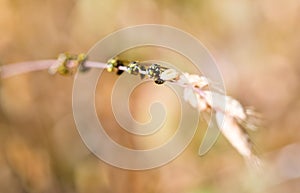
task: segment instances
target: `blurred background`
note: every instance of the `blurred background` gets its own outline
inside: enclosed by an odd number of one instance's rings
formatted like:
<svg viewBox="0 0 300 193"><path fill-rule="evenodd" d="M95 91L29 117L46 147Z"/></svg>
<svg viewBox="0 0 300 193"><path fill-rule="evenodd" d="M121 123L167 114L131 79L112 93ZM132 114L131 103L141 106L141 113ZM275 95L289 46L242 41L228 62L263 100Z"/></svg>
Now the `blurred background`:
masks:
<svg viewBox="0 0 300 193"><path fill-rule="evenodd" d="M257 151L266 160L267 169L258 176L253 176L242 158L221 135L209 153L201 157L197 153L207 125L202 121L192 142L184 153L170 163L162 167L145 171L128 171L112 167L97 159L84 145L75 127L72 112L72 93L73 77L49 76L46 71L25 74L0 81L0 192L13 193L49 192L80 193L122 193L126 192L135 193L144 192L177 193L288 192L298 192L300 188L300 66L299 62L300 38L300 0L279 1L263 0L258 1L242 0L207 1L197 0L182 1L176 0L130 0L126 1L116 0L26 0L0 0L0 65L25 61L56 58L59 53L67 51L73 53L87 52L96 42L115 30L134 25L152 23L170 25L184 30L197 38L207 47L214 57L222 73L228 93L246 106L254 106L263 116L263 123L260 129L250 134L256 145ZM114 129L107 131L112 138L123 145L134 148L148 148L162 143L169 135L167 131L161 136L153 136L149 139L138 139L121 130L112 116L111 109L105 102L110 96L112 85L116 77L107 73L103 76L105 85L98 85L97 94L101 93L105 100L97 102L99 119ZM144 108L150 104L151 98L162 98L169 92L152 84L146 85L147 92L141 88L136 90L130 100L132 113L138 120L144 121L149 118ZM149 53L142 56L147 59L168 58L172 61L185 61L172 57L174 53L161 49L147 51L140 49L136 53ZM178 116L175 97L169 93L166 107L173 110L168 114L166 127L171 127L178 122ZM194 69L186 69L189 73ZM134 58L134 53L129 56Z"/></svg>

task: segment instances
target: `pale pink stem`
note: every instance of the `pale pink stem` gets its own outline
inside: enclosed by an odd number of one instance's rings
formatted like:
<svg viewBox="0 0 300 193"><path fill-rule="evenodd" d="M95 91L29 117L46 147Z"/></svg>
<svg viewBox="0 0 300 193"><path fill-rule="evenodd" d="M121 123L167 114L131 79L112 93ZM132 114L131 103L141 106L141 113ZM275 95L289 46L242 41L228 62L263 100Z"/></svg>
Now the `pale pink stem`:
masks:
<svg viewBox="0 0 300 193"><path fill-rule="evenodd" d="M84 63L84 66L90 68L99 68L104 69L108 66L106 65L108 64L99 62L92 61L88 61Z"/></svg>
<svg viewBox="0 0 300 193"><path fill-rule="evenodd" d="M38 61L34 61L24 62L0 66L0 77L3 78L7 78L21 74L31 72L48 69L50 66L56 62L56 60L40 60ZM106 68L106 64L104 63L91 61L87 61L85 64L85 67L98 68L102 68L102 69Z"/></svg>
<svg viewBox="0 0 300 193"><path fill-rule="evenodd" d="M24 62L6 65L0 67L0 72L1 78L6 78L17 75L30 72L42 70L47 69L57 60L41 60L39 61Z"/></svg>

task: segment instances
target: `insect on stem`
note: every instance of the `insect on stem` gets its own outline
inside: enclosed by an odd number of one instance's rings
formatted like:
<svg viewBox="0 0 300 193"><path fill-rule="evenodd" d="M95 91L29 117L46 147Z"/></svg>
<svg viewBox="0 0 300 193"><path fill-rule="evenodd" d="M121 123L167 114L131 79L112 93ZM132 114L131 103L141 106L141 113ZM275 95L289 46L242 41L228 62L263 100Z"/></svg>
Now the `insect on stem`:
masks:
<svg viewBox="0 0 300 193"><path fill-rule="evenodd" d="M161 84L168 82L179 86L184 89L184 100L189 103L192 107L197 108L201 113L210 110L216 112L217 124L223 134L239 153L249 160L257 160L251 162L259 163L259 160L251 148L251 143L247 134L241 126L248 128L256 128L255 125L250 123L251 117L257 117L255 111L245 109L238 101L222 93L213 92L208 89L209 81L206 77L187 73L180 73L174 69L165 67L155 63L146 63L135 61L122 60L117 58L113 58L104 63L93 61L87 61L87 54L81 54L75 55L64 53L59 55L58 60L46 60L20 63L2 66L0 68L0 78L6 78L28 72L47 69L50 74L59 74L65 76L72 75L77 71L83 73L87 71L91 68L96 68L105 69L109 72L115 72L118 76L125 72L133 75L140 76L141 79L148 78L153 80L157 84ZM212 100L213 97L216 98L224 97L226 104L226 109L218 102L219 100ZM223 125L223 117L225 117L225 122Z"/></svg>

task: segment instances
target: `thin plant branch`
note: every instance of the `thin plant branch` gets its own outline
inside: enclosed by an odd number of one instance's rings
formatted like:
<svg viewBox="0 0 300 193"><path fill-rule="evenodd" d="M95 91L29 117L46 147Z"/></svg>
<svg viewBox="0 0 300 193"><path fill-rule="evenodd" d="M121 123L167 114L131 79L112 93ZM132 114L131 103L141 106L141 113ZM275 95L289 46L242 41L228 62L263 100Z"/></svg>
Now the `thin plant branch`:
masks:
<svg viewBox="0 0 300 193"><path fill-rule="evenodd" d="M110 59L107 63L103 63L94 61L88 61L85 54L74 55L66 54L60 54L57 60L45 60L19 63L10 65L2 66L0 69L1 78L7 78L24 73L48 69L49 74L71 75L78 71L80 72L84 72L91 68L96 68L105 69L109 72L116 72L117 75L121 75L124 72L134 75L138 75L142 79L146 78L153 79L156 84L163 84L167 82L180 86L184 89L184 100L199 111L202 112L214 111L216 115L217 124L221 132L238 152L251 164L257 166L261 166L261 161L255 153L253 149L253 144L249 137L249 136L245 129L252 129L256 127L247 120L251 120L251 116L255 116L257 114L251 109L245 109L235 98L208 90L208 87L210 83L206 77L195 74L184 73L180 73L174 69L164 67L157 64L152 64L135 61L128 61L115 58ZM220 97L224 97L226 105L214 104L212 99L214 97L221 99Z"/></svg>

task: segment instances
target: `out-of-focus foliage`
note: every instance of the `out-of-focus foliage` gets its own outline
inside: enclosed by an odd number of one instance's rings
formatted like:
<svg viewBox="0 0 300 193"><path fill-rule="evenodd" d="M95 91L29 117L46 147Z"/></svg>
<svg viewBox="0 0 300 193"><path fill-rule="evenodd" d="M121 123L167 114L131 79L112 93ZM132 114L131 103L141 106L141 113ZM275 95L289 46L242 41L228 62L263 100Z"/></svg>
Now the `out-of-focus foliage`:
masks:
<svg viewBox="0 0 300 193"><path fill-rule="evenodd" d="M242 159L222 136L209 153L203 157L197 156L197 150L204 132L204 124L200 125L199 130L190 146L180 157L163 167L146 171L128 171L115 168L104 163L94 157L86 148L77 133L72 115L71 100L73 77L51 77L45 72L36 72L0 81L0 192L14 193L21 192L72 192L81 193L106 192L110 193L129 192L211 193L254 192L297 192L300 188L299 142L300 138L300 66L299 62L300 38L300 0L282 1L263 0L259 1L241 0L180 1L162 0L157 1L119 0L44 0L0 0L0 64L31 60L54 58L59 53L66 51L76 53L87 52L92 45L109 33L121 28L139 24L151 23L172 25L191 33L205 44L216 59L224 78L228 92L244 104L256 107L264 116L262 128L251 134L257 146L258 151L267 160L268 168L262 178L254 177L249 174ZM170 131L149 139L136 138L121 130L112 117L111 108L100 108L104 102L98 101L100 119L111 128L107 133L116 141L129 147L146 148L158 145L171 136ZM165 100L167 108L171 108L171 113L166 124L170 127L177 123L176 99L161 89L156 90L150 84L147 94L142 89L134 92L131 101L132 113L138 119L144 121L149 118L143 106L148 106L153 98L167 95L170 100ZM114 77L105 73L105 85L99 85L98 92L108 101ZM164 51L154 49L152 55L144 56L149 59L172 55L172 53L162 54ZM279 178L268 178L267 172Z"/></svg>

